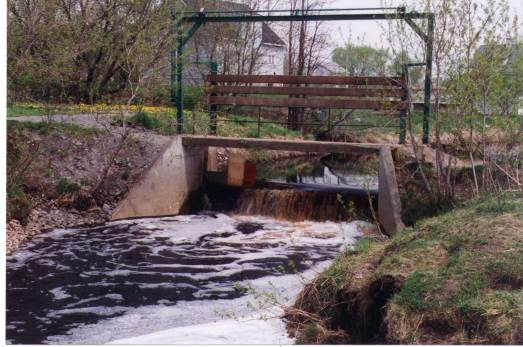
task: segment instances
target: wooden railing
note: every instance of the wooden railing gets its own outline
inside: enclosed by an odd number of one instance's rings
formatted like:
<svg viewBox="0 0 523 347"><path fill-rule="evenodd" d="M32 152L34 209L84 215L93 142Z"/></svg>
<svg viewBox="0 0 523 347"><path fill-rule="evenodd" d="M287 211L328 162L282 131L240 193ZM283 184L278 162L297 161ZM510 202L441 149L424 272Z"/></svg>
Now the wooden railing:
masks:
<svg viewBox="0 0 523 347"><path fill-rule="evenodd" d="M407 108L407 92L406 82L403 76L385 77L324 76L256 75L207 75L206 80L206 96L209 109L216 110L219 105L271 107L363 110L377 111L401 118L405 116ZM400 143L404 137L404 127L400 131ZM400 119L400 126L404 123L404 119Z"/></svg>

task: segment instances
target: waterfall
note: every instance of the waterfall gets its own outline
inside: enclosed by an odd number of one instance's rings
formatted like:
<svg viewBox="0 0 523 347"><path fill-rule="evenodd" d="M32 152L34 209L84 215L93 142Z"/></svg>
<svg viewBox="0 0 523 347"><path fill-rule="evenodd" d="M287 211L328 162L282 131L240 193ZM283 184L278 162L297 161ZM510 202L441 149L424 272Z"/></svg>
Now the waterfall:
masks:
<svg viewBox="0 0 523 347"><path fill-rule="evenodd" d="M276 189L245 189L239 194L234 211L235 213L249 215L263 215L293 221L311 220L316 221L333 221L346 220L356 216L367 218L370 217L368 198L365 196L351 196L343 195L343 200L346 206L352 201L353 210L349 211L339 202L335 193L325 192L317 192L301 191L289 189L280 190Z"/></svg>

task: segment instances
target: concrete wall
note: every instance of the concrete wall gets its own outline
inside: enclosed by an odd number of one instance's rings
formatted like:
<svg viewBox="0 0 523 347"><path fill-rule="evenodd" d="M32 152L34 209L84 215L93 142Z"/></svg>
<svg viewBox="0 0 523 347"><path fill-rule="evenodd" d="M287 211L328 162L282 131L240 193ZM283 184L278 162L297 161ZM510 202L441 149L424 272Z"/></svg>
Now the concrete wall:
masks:
<svg viewBox="0 0 523 347"><path fill-rule="evenodd" d="M139 217L172 215L180 213L190 193L200 188L203 178L206 148L198 147L183 147L181 137L177 136L167 145L151 167L144 175L139 182L135 184L124 199L118 205L112 215L112 220Z"/></svg>
<svg viewBox="0 0 523 347"><path fill-rule="evenodd" d="M204 144L191 143L182 144L182 137L176 136L165 148L151 167L118 205L112 215L112 220L139 217L172 215L183 213L183 208L191 192L198 190L202 186L203 175L206 168L205 153L208 149ZM401 220L401 204L393 160L390 147L384 146L379 147L350 144L343 144L323 143L323 147L330 152L336 152L332 146L338 145L337 151L346 153L366 151L373 152L379 151L380 160L379 169L378 219L386 234L390 236L401 230L404 226ZM230 143L228 147L242 148L248 146L246 139ZM212 157L216 155L216 151L211 148L209 152L210 159L210 166L214 166ZM314 142L314 148L317 152L322 150L322 143ZM282 148L290 143L280 144ZM289 141L293 146L297 141ZM302 151L306 147L302 141ZM274 146L274 140L269 145Z"/></svg>
<svg viewBox="0 0 523 347"><path fill-rule="evenodd" d="M378 203L378 219L383 228L384 233L391 236L405 227L401 220L401 202L395 173L395 169L391 149L388 147L381 147L379 154L379 169L378 178L379 182Z"/></svg>

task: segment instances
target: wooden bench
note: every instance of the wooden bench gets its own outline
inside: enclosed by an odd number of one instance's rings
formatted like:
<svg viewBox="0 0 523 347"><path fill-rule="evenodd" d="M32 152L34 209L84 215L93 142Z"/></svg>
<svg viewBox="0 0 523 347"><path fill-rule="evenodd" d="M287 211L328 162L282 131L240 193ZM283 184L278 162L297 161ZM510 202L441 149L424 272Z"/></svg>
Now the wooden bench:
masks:
<svg viewBox="0 0 523 347"><path fill-rule="evenodd" d="M380 111L400 119L400 142L403 142L405 134L404 119L407 109L407 93L406 80L403 76L387 77L322 76L255 75L207 75L205 88L207 100L210 110L216 110L218 105L273 107L298 108L343 109Z"/></svg>

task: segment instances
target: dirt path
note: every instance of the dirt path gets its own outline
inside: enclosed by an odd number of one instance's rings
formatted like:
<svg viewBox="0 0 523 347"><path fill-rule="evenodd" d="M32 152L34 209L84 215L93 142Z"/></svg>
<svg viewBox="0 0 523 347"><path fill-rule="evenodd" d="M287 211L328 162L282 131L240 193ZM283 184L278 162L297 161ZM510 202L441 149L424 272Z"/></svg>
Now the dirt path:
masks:
<svg viewBox="0 0 523 347"><path fill-rule="evenodd" d="M62 123L71 123L79 125L85 127L91 127L103 129L107 126L109 126L113 116L108 114L106 115L78 114L70 115L64 115L56 114L58 115L44 116L25 116L7 117L7 120L22 121L37 122L41 122L50 121Z"/></svg>

